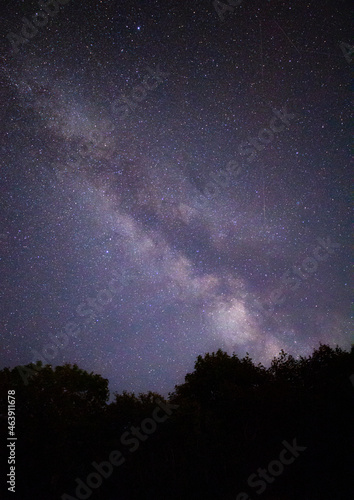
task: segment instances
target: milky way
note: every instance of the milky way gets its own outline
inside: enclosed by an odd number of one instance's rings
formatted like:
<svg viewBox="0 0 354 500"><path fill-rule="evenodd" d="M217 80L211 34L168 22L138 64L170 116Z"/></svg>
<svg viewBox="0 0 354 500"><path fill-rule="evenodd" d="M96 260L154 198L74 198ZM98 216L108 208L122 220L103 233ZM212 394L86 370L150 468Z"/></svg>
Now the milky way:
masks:
<svg viewBox="0 0 354 500"><path fill-rule="evenodd" d="M1 78L1 242L1 365L11 367L40 359L54 365L70 362L109 378L111 390L168 392L192 369L196 356L221 348L266 364L282 349L296 356L307 355L321 343L350 347L349 242L349 174L351 33L347 2L241 2L228 9L212 2L81 2L73 0L54 7L49 18L32 15L41 10L37 2L10 2L2 13Z"/></svg>

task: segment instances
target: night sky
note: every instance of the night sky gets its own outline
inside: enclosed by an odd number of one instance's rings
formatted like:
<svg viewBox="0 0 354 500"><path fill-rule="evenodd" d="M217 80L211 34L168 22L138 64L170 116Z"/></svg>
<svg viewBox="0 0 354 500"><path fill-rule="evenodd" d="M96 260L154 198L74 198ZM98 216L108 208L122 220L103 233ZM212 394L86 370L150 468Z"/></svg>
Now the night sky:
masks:
<svg viewBox="0 0 354 500"><path fill-rule="evenodd" d="M6 0L1 11L1 62L0 269L1 282L0 367L12 367L40 359L55 366L70 362L110 379L110 390L157 391L166 394L192 370L197 355L222 349L266 364L283 349L294 356L309 355L321 342L351 348L349 273L350 255L350 79L353 55L349 2L230 0L231 6L210 1L62 1L60 7L51 4L49 22L40 12L39 2Z"/></svg>

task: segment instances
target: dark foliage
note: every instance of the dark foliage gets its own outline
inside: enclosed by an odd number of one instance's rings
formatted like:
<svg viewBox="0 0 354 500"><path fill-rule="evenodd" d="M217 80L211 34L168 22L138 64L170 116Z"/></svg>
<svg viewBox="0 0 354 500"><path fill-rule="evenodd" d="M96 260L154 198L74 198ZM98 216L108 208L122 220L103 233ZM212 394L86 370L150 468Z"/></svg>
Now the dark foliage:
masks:
<svg viewBox="0 0 354 500"><path fill-rule="evenodd" d="M100 500L185 500L224 499L243 500L261 497L265 500L346 500L352 498L353 482L354 348L350 353L322 344L310 357L295 359L282 351L269 368L254 364L248 356L242 359L221 351L198 357L193 372L186 375L184 383L176 387L167 400L155 393L135 395L130 393L116 394L113 402L109 404L108 380L68 364L54 368L40 364L0 370L0 423L4 444L7 433L7 390L16 390L16 497L22 500L67 500L74 498L89 498ZM290 444L295 440L305 450L277 476L273 476L262 492L248 483L248 478L260 468L267 469L271 461L278 460L286 442ZM76 477L87 483L87 475L97 471L91 463L107 462L113 450L120 452L124 463L101 470L102 484L78 495ZM8 471L7 450L2 446L2 471ZM11 492L7 498L15 498Z"/></svg>

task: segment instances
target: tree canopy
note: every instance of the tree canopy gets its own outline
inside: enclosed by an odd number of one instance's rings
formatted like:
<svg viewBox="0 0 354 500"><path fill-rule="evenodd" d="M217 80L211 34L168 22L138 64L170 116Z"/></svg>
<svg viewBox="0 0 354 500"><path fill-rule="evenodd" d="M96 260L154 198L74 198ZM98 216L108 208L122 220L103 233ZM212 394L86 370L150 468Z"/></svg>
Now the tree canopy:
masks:
<svg viewBox="0 0 354 500"><path fill-rule="evenodd" d="M0 425L5 436L7 429L7 390L16 390L17 467L22 499L44 499L75 498L75 478L85 479L92 470L92 463L105 463L113 450L121 450L125 461L92 495L92 499L122 498L136 500L152 498L166 500L222 498L235 500L241 491L251 499L256 497L248 482L250 475L277 458L286 439L290 443L295 437L306 450L287 471L268 485L263 495L264 500L289 500L346 498L352 476L352 456L348 444L353 437L352 418L354 407L354 348L349 352L321 344L310 356L296 359L283 351L273 359L269 367L255 364L248 355L241 359L235 353L231 355L221 350L197 357L194 368L167 398L153 392L137 394L128 392L116 393L109 404L108 380L97 374L91 373L69 364L54 367L37 363L0 371Z"/></svg>

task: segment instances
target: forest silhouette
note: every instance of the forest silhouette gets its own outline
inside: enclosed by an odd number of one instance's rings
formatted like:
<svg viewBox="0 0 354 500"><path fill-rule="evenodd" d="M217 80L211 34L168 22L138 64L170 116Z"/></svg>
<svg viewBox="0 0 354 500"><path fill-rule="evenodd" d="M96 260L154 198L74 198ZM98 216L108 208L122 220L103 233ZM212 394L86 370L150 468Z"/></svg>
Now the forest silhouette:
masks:
<svg viewBox="0 0 354 500"><path fill-rule="evenodd" d="M311 356L295 358L282 351L267 368L260 364L256 365L248 355L241 359L220 350L197 357L194 368L167 398L152 392L137 395L127 392L115 393L113 401L109 403L108 380L97 374L85 372L76 365L51 366L38 363L0 371L0 424L3 437L7 435L7 390L16 390L16 494L7 491L7 497L25 500L65 500L90 498L94 500L200 500L210 499L241 500L260 498L266 500L346 500L352 499L353 483L354 348L349 352L321 344ZM288 451L280 471L275 463L295 442L303 451L294 454L295 460ZM8 471L8 454L5 437L1 449L2 471ZM250 476L259 477L259 470L267 470L267 479L250 482Z"/></svg>

